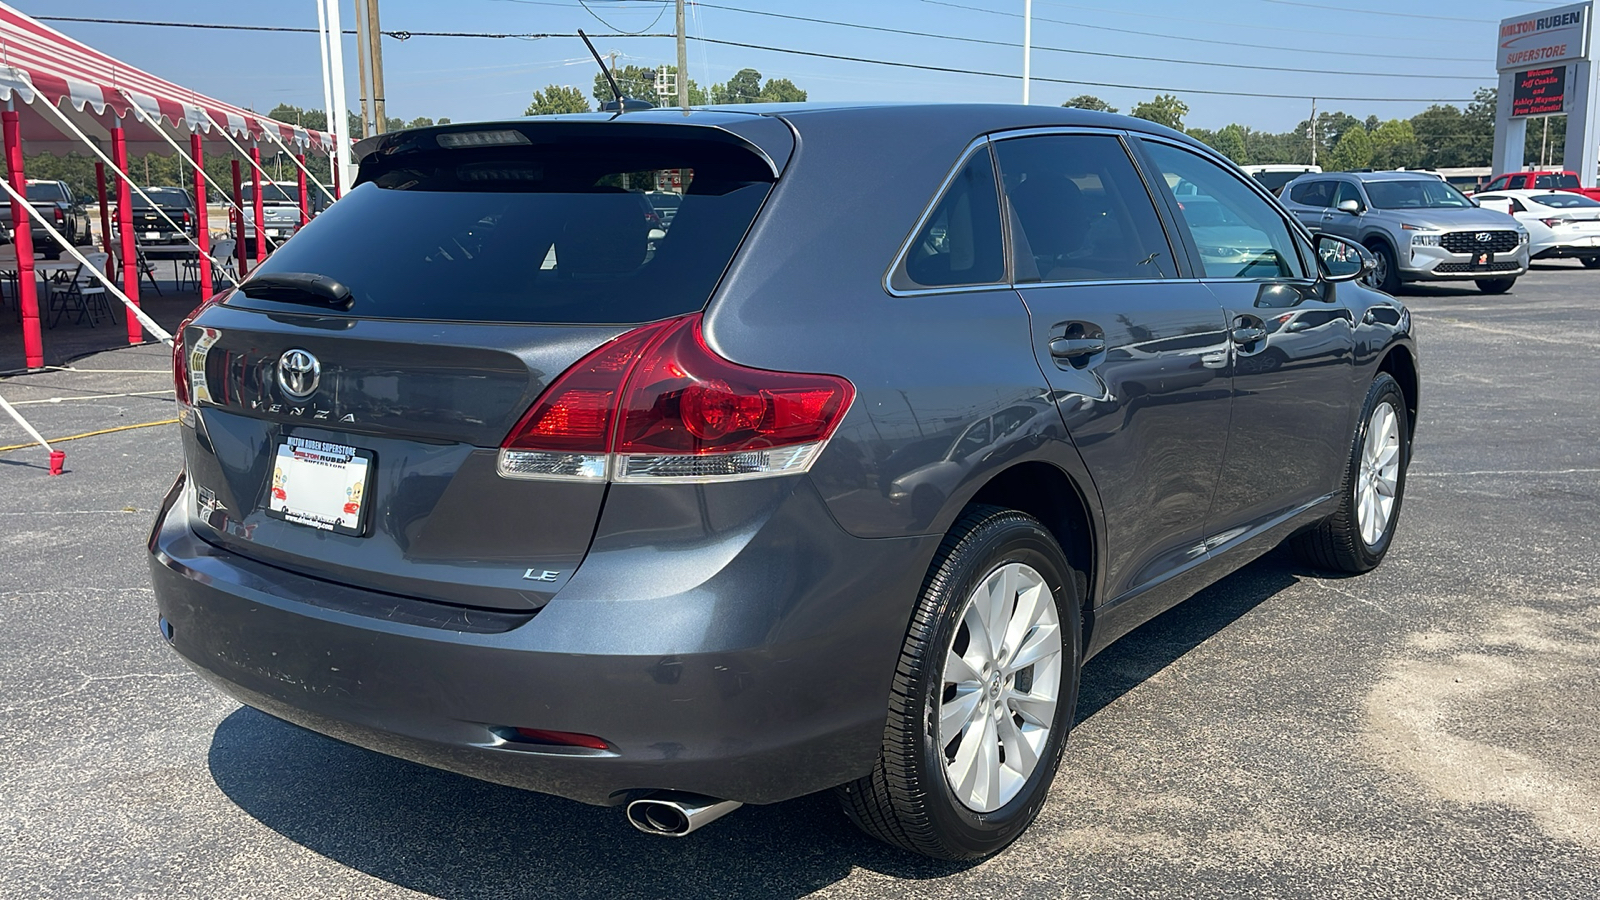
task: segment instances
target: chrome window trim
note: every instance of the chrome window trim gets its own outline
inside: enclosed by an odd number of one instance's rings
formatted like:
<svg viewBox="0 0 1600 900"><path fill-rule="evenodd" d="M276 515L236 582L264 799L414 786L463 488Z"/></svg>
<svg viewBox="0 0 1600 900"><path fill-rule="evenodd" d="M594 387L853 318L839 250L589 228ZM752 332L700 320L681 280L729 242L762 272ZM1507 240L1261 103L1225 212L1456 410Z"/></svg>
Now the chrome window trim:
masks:
<svg viewBox="0 0 1600 900"><path fill-rule="evenodd" d="M979 150L988 151L991 136L985 134L967 144L902 242L881 280L881 284L886 293L896 298L951 293L964 293L1009 288L1011 275L1009 248L1005 246L1005 222L1004 209L997 175L995 181L996 201L1001 210L1002 249L1006 269L1002 280L975 284L920 288L905 290L895 288L892 284L894 274L900 270L911 247L952 183Z"/></svg>

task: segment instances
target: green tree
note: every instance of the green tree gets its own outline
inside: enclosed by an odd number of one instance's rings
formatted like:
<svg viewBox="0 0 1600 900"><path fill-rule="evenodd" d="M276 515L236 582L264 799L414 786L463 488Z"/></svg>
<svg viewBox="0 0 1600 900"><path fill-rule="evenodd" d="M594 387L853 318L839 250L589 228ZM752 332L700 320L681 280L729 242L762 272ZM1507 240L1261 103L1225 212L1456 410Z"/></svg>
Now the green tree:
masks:
<svg viewBox="0 0 1600 900"><path fill-rule="evenodd" d="M768 79L760 90L759 97L760 102L804 102L807 98L807 92L798 88L788 79Z"/></svg>
<svg viewBox="0 0 1600 900"><path fill-rule="evenodd" d="M1247 165L1250 161L1245 135L1245 130L1241 125L1234 123L1226 126L1217 132L1214 141L1210 143L1213 148L1239 165Z"/></svg>
<svg viewBox="0 0 1600 900"><path fill-rule="evenodd" d="M656 69L629 65L612 71L622 93L626 97L656 103L655 83ZM594 77L593 97L602 104L614 100L614 95L604 73L596 73Z"/></svg>
<svg viewBox="0 0 1600 900"><path fill-rule="evenodd" d="M1084 94L1073 97L1061 104L1065 108L1075 108L1112 113L1116 113L1117 109L1095 95Z"/></svg>
<svg viewBox="0 0 1600 900"><path fill-rule="evenodd" d="M580 89L561 85L551 84L544 89L534 93L530 104L523 115L532 116L587 112L591 111L590 105Z"/></svg>
<svg viewBox="0 0 1600 900"><path fill-rule="evenodd" d="M1450 167L1487 164L1487 161L1476 163L1468 133L1468 127L1459 108L1453 105L1431 105L1410 120L1419 148L1419 165L1430 167Z"/></svg>
<svg viewBox="0 0 1600 900"><path fill-rule="evenodd" d="M1388 169L1417 167L1419 156L1417 137L1410 122L1406 120L1392 119L1379 124L1371 133L1372 141L1372 165L1376 168Z"/></svg>
<svg viewBox="0 0 1600 900"><path fill-rule="evenodd" d="M1334 171L1345 171L1367 167L1372 164L1374 151L1372 139L1364 127L1351 127L1343 133L1329 155L1325 168Z"/></svg>
<svg viewBox="0 0 1600 900"><path fill-rule="evenodd" d="M1183 127L1182 120L1189 110L1186 104L1174 95L1166 94L1158 94L1152 100L1137 104L1131 111L1132 116L1154 122L1181 131Z"/></svg>
<svg viewBox="0 0 1600 900"><path fill-rule="evenodd" d="M714 85L711 92L713 102L721 104L739 104L759 102L761 100L762 78L760 71L750 68L740 69L726 84Z"/></svg>

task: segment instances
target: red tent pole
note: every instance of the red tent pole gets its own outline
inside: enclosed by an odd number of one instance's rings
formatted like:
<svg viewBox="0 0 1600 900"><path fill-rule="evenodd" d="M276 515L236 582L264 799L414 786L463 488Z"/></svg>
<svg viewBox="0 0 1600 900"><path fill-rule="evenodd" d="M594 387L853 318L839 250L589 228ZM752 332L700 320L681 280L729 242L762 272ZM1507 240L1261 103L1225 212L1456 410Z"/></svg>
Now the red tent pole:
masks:
<svg viewBox="0 0 1600 900"><path fill-rule="evenodd" d="M124 292L135 307L139 306L139 278L140 274L132 224L131 195L128 178L128 163L125 133L119 117L111 130L112 150L112 160L120 175L117 181L117 227L119 231ZM141 343L143 338L143 329L137 318L129 314L126 318L129 343L133 345Z"/></svg>
<svg viewBox="0 0 1600 900"><path fill-rule="evenodd" d="M106 274L108 278L114 279L116 275L114 262L116 255L112 245L112 231L110 221L110 207L107 194L104 164L97 161L95 165L97 184L97 194L100 212L102 247L108 258L106 266Z"/></svg>
<svg viewBox="0 0 1600 900"><path fill-rule="evenodd" d="M43 367L42 336L39 319L37 289L33 255L32 224L28 209L24 205L12 200L13 245L17 255L19 308L21 312L25 362L28 369L38 369ZM26 197L26 184L20 135L19 114L9 106L0 116L3 120L3 142L8 174L13 187L20 194Z"/></svg>
<svg viewBox="0 0 1600 900"><path fill-rule="evenodd" d="M342 188L341 184L342 180L337 161L337 155L330 156L332 185L335 200L342 198Z"/></svg>
<svg viewBox="0 0 1600 900"><path fill-rule="evenodd" d="M230 213L235 222L235 235L236 239L235 254L237 260L238 274L242 278L248 271L245 249L245 225L243 212L240 161L235 158L231 162L233 198L235 210ZM258 228L257 243L261 240Z"/></svg>
<svg viewBox="0 0 1600 900"><path fill-rule="evenodd" d="M199 132L193 132L190 139L191 156L195 165L194 180L194 194L196 206L196 241L198 245L198 261L199 293L203 304L211 300L213 286L210 253L210 242L205 179L202 173L204 165L202 140Z"/></svg>
<svg viewBox="0 0 1600 900"><path fill-rule="evenodd" d="M306 174L304 169L305 159L304 153L297 156L301 167L298 172L297 177L301 223L301 228L309 223L310 216L309 212L310 204Z"/></svg>
<svg viewBox="0 0 1600 900"><path fill-rule="evenodd" d="M252 163L251 180L253 191L253 212L256 229L255 262L258 267L266 258L266 241L264 213L264 201L261 178L261 158L259 148L253 143L249 151Z"/></svg>

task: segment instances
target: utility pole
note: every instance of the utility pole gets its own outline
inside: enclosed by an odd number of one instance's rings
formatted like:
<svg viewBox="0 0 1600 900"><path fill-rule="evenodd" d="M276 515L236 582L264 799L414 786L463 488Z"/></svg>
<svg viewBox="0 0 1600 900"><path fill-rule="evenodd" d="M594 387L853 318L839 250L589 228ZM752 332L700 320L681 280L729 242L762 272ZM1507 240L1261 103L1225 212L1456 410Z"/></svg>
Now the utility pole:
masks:
<svg viewBox="0 0 1600 900"><path fill-rule="evenodd" d="M1022 96L1022 102L1025 106L1030 100L1031 62L1031 14L1032 0L1025 0L1024 21L1024 50Z"/></svg>
<svg viewBox="0 0 1600 900"><path fill-rule="evenodd" d="M358 66L359 74L358 90L362 125L362 138L373 136L369 106L368 48L366 0L354 0L355 6L354 13L357 29Z"/></svg>
<svg viewBox="0 0 1600 900"><path fill-rule="evenodd" d="M381 42L382 34L379 17L379 0L365 0L369 16L366 30L369 43L369 51L372 62L372 78L373 116L376 134L384 134L387 129L387 120L385 106L384 74Z"/></svg>
<svg viewBox="0 0 1600 900"><path fill-rule="evenodd" d="M1311 148L1311 165L1317 165L1317 151L1318 147L1317 132L1316 98L1312 98L1311 111L1311 116L1309 124Z"/></svg>
<svg viewBox="0 0 1600 900"><path fill-rule="evenodd" d="M677 61L677 90L679 105L686 113L689 109L689 95L687 73L686 31L685 22L685 5L684 0L676 0L676 39Z"/></svg>

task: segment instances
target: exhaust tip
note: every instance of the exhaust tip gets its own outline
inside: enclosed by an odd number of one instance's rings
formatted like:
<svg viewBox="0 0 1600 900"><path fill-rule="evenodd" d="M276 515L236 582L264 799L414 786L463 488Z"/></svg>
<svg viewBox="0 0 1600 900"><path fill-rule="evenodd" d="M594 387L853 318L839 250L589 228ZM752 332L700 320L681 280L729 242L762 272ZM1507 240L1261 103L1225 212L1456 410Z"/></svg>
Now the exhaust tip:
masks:
<svg viewBox="0 0 1600 900"><path fill-rule="evenodd" d="M627 818L634 827L647 834L670 837L683 837L739 808L742 804L736 801L724 801L693 794L663 793L632 801L626 807Z"/></svg>

